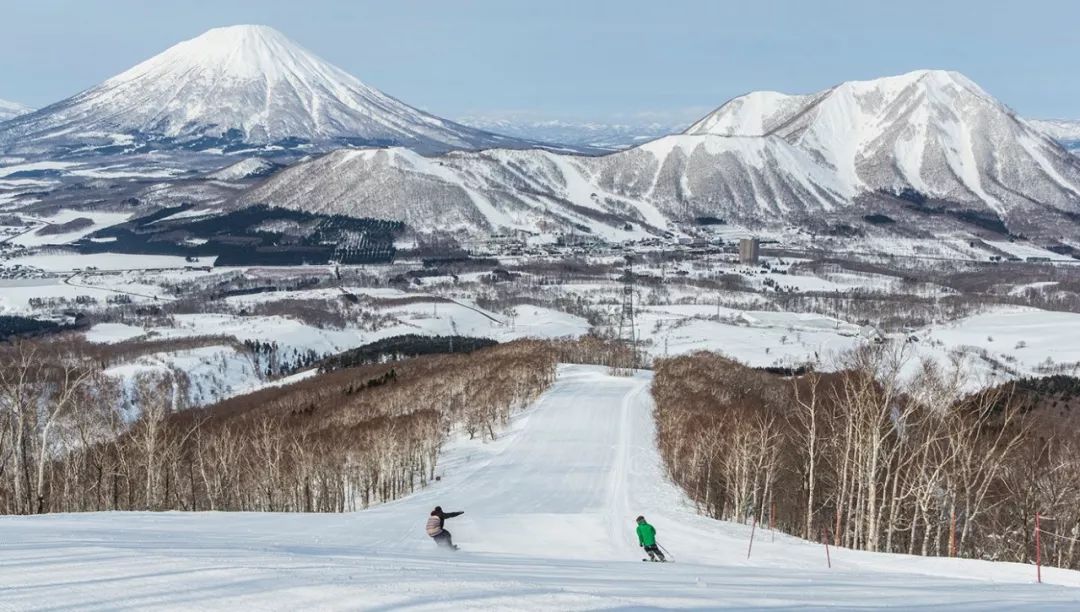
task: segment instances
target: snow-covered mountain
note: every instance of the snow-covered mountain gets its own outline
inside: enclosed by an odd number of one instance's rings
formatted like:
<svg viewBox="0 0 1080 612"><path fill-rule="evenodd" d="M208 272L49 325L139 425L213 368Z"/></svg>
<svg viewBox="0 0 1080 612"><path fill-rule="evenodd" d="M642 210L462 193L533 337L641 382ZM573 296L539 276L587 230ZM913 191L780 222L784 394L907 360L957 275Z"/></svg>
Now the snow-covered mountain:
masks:
<svg viewBox="0 0 1080 612"><path fill-rule="evenodd" d="M243 195L240 204L263 203L306 211L400 220L421 232L449 231L457 233L476 234L515 229L531 231L566 230L571 227L586 228L608 238L618 239L641 235L640 227L625 231L626 221L634 217L634 202L609 202L594 184L591 166L597 158L563 155L541 150L494 150L478 152L456 152L437 157L426 157L404 148L385 149L340 150L282 170L261 185ZM652 215L653 222L666 223L662 215Z"/></svg>
<svg viewBox="0 0 1080 612"><path fill-rule="evenodd" d="M31 112L33 109L18 103L8 101L0 99L0 122Z"/></svg>
<svg viewBox="0 0 1080 612"><path fill-rule="evenodd" d="M1080 161L960 74L938 71L923 71L871 81L845 83L817 94L794 96L763 91L736 98L693 125L685 134L670 136L601 157L570 156L544 151L458 152L426 159L399 149L335 153L285 170L243 196L242 202L402 220L419 230L494 231L511 228L539 231L572 227L612 238L708 216L749 224L799 223L828 230L832 223L863 222L863 216L879 212L929 233L949 231L955 219L973 219L978 227L1006 225L1014 233L1060 235L1080 217Z"/></svg>
<svg viewBox="0 0 1080 612"><path fill-rule="evenodd" d="M1080 121L1074 120L1027 120L1028 124L1045 133L1056 140L1069 150L1075 152L1080 152Z"/></svg>
<svg viewBox="0 0 1080 612"><path fill-rule="evenodd" d="M287 146L309 143L320 146L353 145L404 146L427 152L461 149L523 146L517 141L433 116L376 90L289 40L282 33L265 26L242 25L214 29L181 43L84 92L8 123L0 129L0 149L36 152L104 147L109 151L181 146L194 149Z"/></svg>
<svg viewBox="0 0 1080 612"><path fill-rule="evenodd" d="M226 181L234 181L268 176L280 168L279 165L265 159L252 157L242 159L228 166L207 174L206 178L211 180Z"/></svg>
<svg viewBox="0 0 1080 612"><path fill-rule="evenodd" d="M621 150L664 136L681 132L689 122L679 124L656 122L622 123L583 121L572 121L556 119L525 119L498 117L471 116L458 119L460 123L481 129L526 140L611 150Z"/></svg>
<svg viewBox="0 0 1080 612"><path fill-rule="evenodd" d="M583 231L614 240L638 237L644 233L668 228L672 222L714 215L752 219L765 215L784 217L839 207L850 197L843 184L805 153L778 138L761 138L677 135L665 137L636 148L600 157L563 155L544 150L457 152L438 157L424 157L404 149L338 151L282 171L242 197L241 204L262 203L318 212L400 220L419 231L491 232L512 229L531 231Z"/></svg>
<svg viewBox="0 0 1080 612"><path fill-rule="evenodd" d="M925 70L876 80L847 82L814 94L793 96L769 92L754 92L730 101L692 126L685 133L777 137L802 150L837 175L847 191L854 193L913 190L928 197L991 212L1018 225L1032 221L1029 215L1050 208L1076 213L1080 210L1080 161L958 72Z"/></svg>

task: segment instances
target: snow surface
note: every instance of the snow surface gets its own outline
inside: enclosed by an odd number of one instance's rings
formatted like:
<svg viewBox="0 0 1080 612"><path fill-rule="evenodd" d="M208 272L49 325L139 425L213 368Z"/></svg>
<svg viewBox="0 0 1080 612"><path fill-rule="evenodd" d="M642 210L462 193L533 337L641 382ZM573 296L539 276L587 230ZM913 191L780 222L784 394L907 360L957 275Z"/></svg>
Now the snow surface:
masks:
<svg viewBox="0 0 1080 612"><path fill-rule="evenodd" d="M347 514L193 513L89 513L0 518L0 606L16 609L183 609L230 610L355 609L482 610L655 609L1003 609L1075 610L1080 604L1080 572L1045 568L1042 585L1035 585L1032 565L832 550L832 569L827 568L823 546L759 529L747 560L750 527L697 517L681 493L666 481L655 445L648 373L616 378L593 366L562 366L557 383L492 444L458 438L445 448L437 472L443 479L409 498ZM633 534L633 516L646 515L677 563L642 564ZM422 533L425 518L433 505L467 513L446 523L462 551L443 553Z"/></svg>
<svg viewBox="0 0 1080 612"><path fill-rule="evenodd" d="M33 298L41 298L47 300L54 298L64 298L72 301L79 296L89 296L101 302L117 295L119 291L106 287L90 286L60 278L0 279L0 314L32 314L33 310L28 303ZM151 292L146 294L130 294L134 302L152 301L157 293L162 292L158 287L137 285L133 287L127 287L128 291L146 291Z"/></svg>
<svg viewBox="0 0 1080 612"><path fill-rule="evenodd" d="M651 343L648 350L653 357L671 356L705 350L721 353L753 367L790 366L817 360L827 365L832 357L852 349L866 341L863 328L829 317L808 313L742 310L705 305L644 306L637 312L638 337Z"/></svg>
<svg viewBox="0 0 1080 612"><path fill-rule="evenodd" d="M1001 240L997 241L986 240L986 243L1011 255L1024 259L1029 257L1046 258L1052 261L1075 262L1070 256L1057 253L1026 243Z"/></svg>
<svg viewBox="0 0 1080 612"><path fill-rule="evenodd" d="M99 323L90 328L85 334L86 340L94 343L111 344L126 341L143 336L147 333L143 328L121 323Z"/></svg>
<svg viewBox="0 0 1080 612"><path fill-rule="evenodd" d="M34 246L69 244L101 229L125 222L134 215L130 212L83 211L68 209L64 209L48 217L24 217L28 221L35 221L44 224L39 228L23 234L9 241L12 244L29 247ZM78 230L57 234L48 234L42 235L37 232L48 225L62 224L80 218L90 219L92 224Z"/></svg>
<svg viewBox="0 0 1080 612"><path fill-rule="evenodd" d="M1060 372L1075 376L1080 375L1080 314L1065 312L1051 312L1033 309L1012 308L976 315L946 324L932 326L919 333L920 337L939 343L948 350L968 348L985 353L1019 375L1042 376ZM927 342L920 342L919 352L942 359L943 355L933 355L935 348L926 346Z"/></svg>
<svg viewBox="0 0 1080 612"><path fill-rule="evenodd" d="M185 261L185 257L175 256L113 253L97 253L87 254L42 252L44 253L13 258L6 261L5 265L23 265L53 272L67 272L87 269L92 267L101 270L134 270L175 269L193 265ZM212 265L214 257L200 257L200 265Z"/></svg>

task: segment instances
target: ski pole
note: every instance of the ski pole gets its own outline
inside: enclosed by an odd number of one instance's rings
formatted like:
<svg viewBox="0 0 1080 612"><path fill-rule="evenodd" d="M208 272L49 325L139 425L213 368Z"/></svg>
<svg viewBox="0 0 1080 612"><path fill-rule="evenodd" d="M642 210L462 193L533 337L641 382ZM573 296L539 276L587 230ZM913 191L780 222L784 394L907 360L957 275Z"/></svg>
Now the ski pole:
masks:
<svg viewBox="0 0 1080 612"><path fill-rule="evenodd" d="M657 542L657 545L665 555L673 561L674 559L673 557L668 550Z"/></svg>

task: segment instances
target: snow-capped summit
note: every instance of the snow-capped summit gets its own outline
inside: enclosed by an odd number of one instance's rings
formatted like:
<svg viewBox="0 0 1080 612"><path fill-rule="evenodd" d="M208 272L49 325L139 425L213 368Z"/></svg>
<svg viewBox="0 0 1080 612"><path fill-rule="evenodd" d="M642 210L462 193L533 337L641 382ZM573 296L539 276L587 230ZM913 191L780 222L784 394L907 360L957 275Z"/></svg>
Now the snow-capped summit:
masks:
<svg viewBox="0 0 1080 612"><path fill-rule="evenodd" d="M688 128L685 133L744 136L758 136L782 131L793 119L822 104L855 122L874 114L877 123L885 123L893 119L884 112L896 103L912 99L931 90L948 90L963 91L996 104L994 100L976 84L958 72L939 70L919 70L905 74L864 81L849 81L813 94L793 95L770 91L756 91L734 98ZM948 102L947 98L937 97L937 102ZM843 102L851 103L849 107L838 107Z"/></svg>
<svg viewBox="0 0 1080 612"><path fill-rule="evenodd" d="M34 110L21 104L0 99L0 121L4 121L30 112Z"/></svg>
<svg viewBox="0 0 1080 612"><path fill-rule="evenodd" d="M731 100L690 127L686 134L778 137L803 150L836 173L852 192L915 190L930 197L989 209L1006 218L1036 202L1075 213L1080 207L1080 161L960 73L940 70L921 70L901 75L866 81L848 81L818 93L794 96L770 92L755 92Z"/></svg>
<svg viewBox="0 0 1080 612"><path fill-rule="evenodd" d="M135 143L202 148L290 143L399 145L425 151L440 151L517 145L514 140L441 119L410 106L371 87L306 50L269 26L240 25L212 29L197 37L184 41L88 90L8 124L0 131L0 148L29 148L71 144L82 147L127 142L134 136Z"/></svg>

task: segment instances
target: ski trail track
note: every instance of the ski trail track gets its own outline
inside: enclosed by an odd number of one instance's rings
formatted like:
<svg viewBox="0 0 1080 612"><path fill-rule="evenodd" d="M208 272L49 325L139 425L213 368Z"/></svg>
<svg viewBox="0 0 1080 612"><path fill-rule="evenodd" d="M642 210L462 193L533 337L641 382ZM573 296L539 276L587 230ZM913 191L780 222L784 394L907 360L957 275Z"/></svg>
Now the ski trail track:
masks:
<svg viewBox="0 0 1080 612"><path fill-rule="evenodd" d="M499 609L754 609L793 610L886 608L971 610L998 609L1080 610L1080 573L1044 568L1045 585L1034 585L1034 568L1025 565L832 550L833 569L827 569L822 546L759 528L751 559L745 559L750 527L698 517L683 495L667 481L655 444L649 372L618 378L595 366L561 366L556 383L492 443L459 439L449 443L439 462L440 481L408 497L361 512L338 515L246 513L100 513L0 518L0 610L131 609L366 609L370 610ZM434 505L467 513L446 522L462 550L456 553L438 550L422 532L426 516ZM634 517L643 513L658 530L658 541L675 556L676 564L643 564L634 533Z"/></svg>

